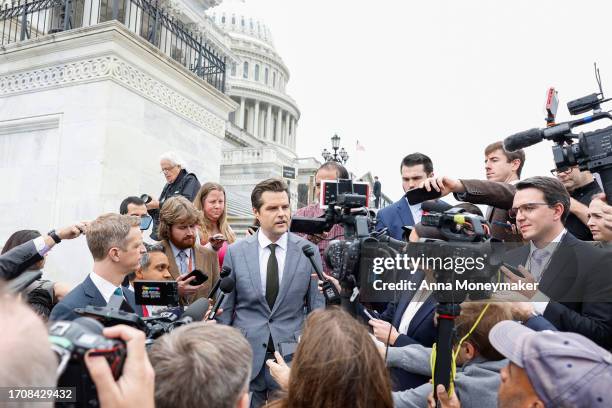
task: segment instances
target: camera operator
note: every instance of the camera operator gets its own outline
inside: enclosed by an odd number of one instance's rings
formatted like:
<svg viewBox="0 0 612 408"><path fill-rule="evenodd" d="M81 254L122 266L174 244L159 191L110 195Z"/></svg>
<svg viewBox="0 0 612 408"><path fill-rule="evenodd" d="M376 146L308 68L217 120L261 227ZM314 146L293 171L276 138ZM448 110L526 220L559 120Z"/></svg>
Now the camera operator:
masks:
<svg viewBox="0 0 612 408"><path fill-rule="evenodd" d="M319 200L321 189L321 180L327 180L350 179L349 174L345 167L334 161L329 161L320 166L315 175L315 201L308 206L298 209L293 216L316 217L324 216L325 211L320 206ZM324 251L329 245L332 239L344 240L344 227L340 224L335 224L329 231L322 234L311 235L301 234L296 234L305 238L317 246L322 259L324 258ZM330 269L327 263L323 262L323 269L326 273L330 274Z"/></svg>
<svg viewBox="0 0 612 408"><path fill-rule="evenodd" d="M213 407L218 408L247 408L249 404L249 381L251 373L252 353L250 345L237 329L225 326L206 323L193 323L177 329L159 338L150 349L149 354L155 373L155 407L162 408Z"/></svg>
<svg viewBox="0 0 612 408"><path fill-rule="evenodd" d="M51 313L49 320L73 320L79 317L74 311L75 308L82 308L89 305L98 306L106 306L111 299L116 299L121 305L121 310L141 312L135 305L134 294L121 286L125 277L138 268L142 254L145 252L140 227L140 219L134 216L121 215L109 213L100 216L89 225L86 232L87 244L94 260L93 270L82 283L77 286L57 304Z"/></svg>
<svg viewBox="0 0 612 408"><path fill-rule="evenodd" d="M500 268L510 282L539 282L539 290L522 292L528 298L534 300L532 313L540 313L559 330L576 332L581 334L603 347L608 349L612 347L612 304L609 300L612 292L612 277L608 270L612 260L612 255L576 238L564 228L563 222L569 214L570 198L564 186L556 179L548 177L532 177L516 184L517 189L511 214L516 217L517 226L525 239L529 244L506 252L505 261L511 265L516 266L524 278L520 278L505 267Z"/></svg>
<svg viewBox="0 0 612 408"><path fill-rule="evenodd" d="M405 196L398 201L381 209L377 214L376 227L377 232L387 227L389 236L398 240L403 240L403 226L412 226L420 222L423 211L420 204L410 205ZM429 157L421 153L412 153L403 158L400 166L400 170L402 181L402 186L404 193L419 186L427 177L433 177L433 163Z"/></svg>
<svg viewBox="0 0 612 408"><path fill-rule="evenodd" d="M8 280L12 279L38 262L42 261L44 257L53 247L64 239L68 240L76 238L82 234L88 223L79 223L57 230L52 230L44 236L37 237L13 248L0 255L0 278Z"/></svg>
<svg viewBox="0 0 612 408"><path fill-rule="evenodd" d="M145 349L145 336L142 331L123 325L104 328L103 335L108 338L118 338L126 342L127 354L121 376L116 382L105 357L87 355L85 362L92 380L96 387L98 400L101 408L155 408L154 393L154 385L155 375Z"/></svg>
<svg viewBox="0 0 612 408"><path fill-rule="evenodd" d="M56 387L56 372L58 364L57 359L51 349L46 328L40 318L29 308L14 296L5 293L0 286L0 326L4 332L0 338L0 353L2 353L2 362L0 366L0 384L4 387L18 388L35 387ZM2 404L12 407L27 407L32 406L32 401L10 403L4 398ZM36 407L52 408L54 403L37 402ZM7 397L7 391L3 391L3 397Z"/></svg>
<svg viewBox="0 0 612 408"><path fill-rule="evenodd" d="M597 246L608 249L612 249L610 245L612 241L612 229L606 226L604 217L607 206L609 210L612 214L612 208L604 200L598 199L593 199L589 206L589 216L588 225L595 241L598 241Z"/></svg>
<svg viewBox="0 0 612 408"><path fill-rule="evenodd" d="M589 171L581 171L577 166L573 166L564 171L551 170L551 172L558 180L562 182L570 195L570 213L565 224L566 229L570 232L577 238L584 241L592 241L593 237L587 225L588 221L588 207L594 196L601 192L601 189Z"/></svg>
<svg viewBox="0 0 612 408"><path fill-rule="evenodd" d="M169 198L175 196L182 196L186 198L192 203L201 185L194 173L188 173L186 169L184 160L178 156L175 152L167 152L160 156L160 164L161 170L167 182L162 191L158 200L152 199L149 195L145 202L147 210L149 210L149 214L153 217L153 230L150 239L159 240L158 235L159 215L165 201Z"/></svg>
<svg viewBox="0 0 612 408"><path fill-rule="evenodd" d="M489 335L490 342L497 351L510 360L509 365L501 369L501 381L498 394L498 404L499 408L514 407L585 407L608 406L612 397L610 391L610 378L612 378L612 355L586 338L578 334L572 333L544 331L536 332L515 322L505 321L497 324L491 331Z"/></svg>
<svg viewBox="0 0 612 408"><path fill-rule="evenodd" d="M194 204L185 198L180 196L169 198L160 212L159 236L162 240L161 244L169 261L169 269L173 279L177 280L181 304L187 305L208 294L219 278L219 266L217 254L212 250L199 245L196 238L199 224L202 216L201 212L195 208ZM200 285L191 285L190 282L194 280L195 276L188 277L189 273L197 269L208 275L208 279Z"/></svg>

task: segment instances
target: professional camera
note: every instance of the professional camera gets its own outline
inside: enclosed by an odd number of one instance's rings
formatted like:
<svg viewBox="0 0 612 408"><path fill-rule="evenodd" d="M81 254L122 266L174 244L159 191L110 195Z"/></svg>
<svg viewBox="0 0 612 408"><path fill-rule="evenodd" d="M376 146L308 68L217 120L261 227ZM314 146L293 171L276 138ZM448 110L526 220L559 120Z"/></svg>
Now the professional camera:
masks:
<svg viewBox="0 0 612 408"><path fill-rule="evenodd" d="M102 331L104 326L96 320L81 316L73 321L58 321L51 324L49 330L49 339L53 350L57 355L59 360L58 373L58 387L75 387L76 402L66 402L58 403L59 406L68 407L99 407L95 385L92 381L84 361L85 356L89 351L91 356L104 356L108 362L115 380L120 377L127 352L124 341L116 339L109 339L103 336Z"/></svg>
<svg viewBox="0 0 612 408"><path fill-rule="evenodd" d="M602 112L601 104L610 100L604 98L599 71L595 65L595 72L600 92L596 93L568 102L567 106L569 111L573 116L592 111L591 115L578 119L550 126L544 129L532 129L507 137L504 141L504 148L508 151L515 151L533 145L545 139L550 140L557 144L552 150L555 163L557 170L562 171L571 166L578 166L581 171L588 170L594 173L599 173L608 204L612 204L612 126L607 127L590 132L572 133L573 128L600 120L605 118L612 119L610 112Z"/></svg>

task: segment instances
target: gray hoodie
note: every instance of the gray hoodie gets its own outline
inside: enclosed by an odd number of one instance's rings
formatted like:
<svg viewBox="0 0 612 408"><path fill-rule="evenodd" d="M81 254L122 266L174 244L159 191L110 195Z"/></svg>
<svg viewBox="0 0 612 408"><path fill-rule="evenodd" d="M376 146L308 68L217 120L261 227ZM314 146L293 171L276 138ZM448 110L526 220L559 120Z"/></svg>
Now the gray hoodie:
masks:
<svg viewBox="0 0 612 408"><path fill-rule="evenodd" d="M508 364L508 360L488 361L481 357L477 357L461 367L457 367L455 379L455 390L461 402L462 408L478 408L497 407L497 398L500 381L500 369ZM431 377L430 359L431 349L417 344L412 344L402 347L392 347L388 348L387 363L388 367L398 367L410 372ZM398 408L421 408L427 406L427 398L433 389L432 384L428 383L412 389L397 392L393 392L394 406Z"/></svg>

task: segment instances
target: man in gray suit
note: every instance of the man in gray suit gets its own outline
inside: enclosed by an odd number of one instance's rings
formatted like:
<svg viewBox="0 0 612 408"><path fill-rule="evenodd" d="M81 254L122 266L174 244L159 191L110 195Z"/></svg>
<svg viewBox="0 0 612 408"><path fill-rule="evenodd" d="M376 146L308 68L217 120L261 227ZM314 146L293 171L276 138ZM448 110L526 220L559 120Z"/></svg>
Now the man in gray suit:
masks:
<svg viewBox="0 0 612 408"><path fill-rule="evenodd" d="M324 306L324 299L317 289L317 279L311 278L312 266L301 250L305 244L313 247L316 260L321 265L320 255L312 243L288 231L290 219L290 209L288 187L282 180L270 179L260 182L251 193L253 212L260 224L259 232L229 246L223 264L232 268L231 276L236 280L235 289L225 300L222 306L224 312L219 318L219 322L239 328L251 345L253 352L253 366L250 381L251 407L259 407L265 403L271 391L278 388L271 376L265 361L274 358L274 352L278 351L285 357L291 355L299 339L306 314L312 310Z"/></svg>

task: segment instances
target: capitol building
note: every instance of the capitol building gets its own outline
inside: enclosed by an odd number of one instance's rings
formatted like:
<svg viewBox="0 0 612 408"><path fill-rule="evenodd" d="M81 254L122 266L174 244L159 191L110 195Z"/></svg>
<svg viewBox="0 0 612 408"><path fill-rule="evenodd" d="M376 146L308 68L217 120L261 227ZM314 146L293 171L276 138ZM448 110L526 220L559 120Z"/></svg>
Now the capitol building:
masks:
<svg viewBox="0 0 612 408"><path fill-rule="evenodd" d="M116 212L124 197L146 193L157 197L165 183L159 168L158 155L173 149L185 158L188 171L195 173L201 182L217 181L227 188L230 220L239 232L253 221L249 195L254 184L268 177L282 177L289 183L293 208L310 202L314 171L321 164L314 158L299 158L296 152L300 108L287 92L290 72L275 48L270 30L259 20L245 13L243 0L63 0L4 0L0 11L0 168L4 191L0 199L0 243L17 229L36 229L43 232L81 220L90 220L105 212ZM91 268L92 262L84 238L63 243L49 255L45 272L51 278L77 284Z"/></svg>

